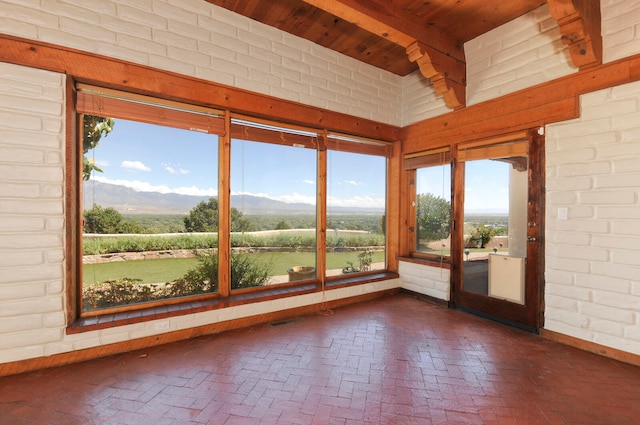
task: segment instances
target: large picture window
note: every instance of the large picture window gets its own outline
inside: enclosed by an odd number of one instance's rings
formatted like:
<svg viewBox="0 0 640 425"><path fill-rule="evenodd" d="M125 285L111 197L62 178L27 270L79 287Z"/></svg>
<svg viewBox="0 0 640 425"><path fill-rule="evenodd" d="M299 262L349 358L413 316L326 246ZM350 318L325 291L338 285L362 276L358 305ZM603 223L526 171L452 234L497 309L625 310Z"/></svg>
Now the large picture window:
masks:
<svg viewBox="0 0 640 425"><path fill-rule="evenodd" d="M187 110L179 105L155 105L143 98L127 99L108 93L94 93L88 90L79 92L79 120L82 125L82 278L81 282L82 312L89 313L109 309L218 292L217 254L218 208L218 135L214 133L222 127L215 122L221 120L212 112Z"/></svg>
<svg viewBox="0 0 640 425"><path fill-rule="evenodd" d="M348 277L349 285L358 281L352 277L386 269L386 204L387 162L392 150L388 143L269 122L211 109L80 85L77 92L78 151L77 180L81 182L77 205L79 220L78 252L82 251L82 262L78 267L78 312L86 316L206 300L211 305L228 297L285 286L309 291L325 289L325 278Z"/></svg>

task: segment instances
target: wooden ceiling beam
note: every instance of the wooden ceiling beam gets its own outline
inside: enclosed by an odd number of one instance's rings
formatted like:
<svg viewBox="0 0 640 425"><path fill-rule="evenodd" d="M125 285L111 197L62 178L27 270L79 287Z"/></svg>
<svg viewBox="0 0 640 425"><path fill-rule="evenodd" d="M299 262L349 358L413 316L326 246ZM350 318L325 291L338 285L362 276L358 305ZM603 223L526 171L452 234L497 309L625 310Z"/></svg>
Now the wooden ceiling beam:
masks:
<svg viewBox="0 0 640 425"><path fill-rule="evenodd" d="M424 43L443 54L464 62L464 52L462 44L453 39L447 34L420 21L413 15L398 7L394 7L393 2L365 0L303 0L304 2L342 19L405 48L417 41Z"/></svg>
<svg viewBox="0 0 640 425"><path fill-rule="evenodd" d="M582 69L602 64L602 46L600 0L547 0L551 16L558 22L563 43L568 45L573 64Z"/></svg>
<svg viewBox="0 0 640 425"><path fill-rule="evenodd" d="M461 43L439 30L428 26L400 8L394 7L392 2L382 2L358 0L302 0L309 4L344 20L352 23L363 29L386 39L405 48L410 60L417 63L423 76L431 81L437 93L444 97L446 105L452 109L458 109L465 106L466 78L466 62L463 48Z"/></svg>

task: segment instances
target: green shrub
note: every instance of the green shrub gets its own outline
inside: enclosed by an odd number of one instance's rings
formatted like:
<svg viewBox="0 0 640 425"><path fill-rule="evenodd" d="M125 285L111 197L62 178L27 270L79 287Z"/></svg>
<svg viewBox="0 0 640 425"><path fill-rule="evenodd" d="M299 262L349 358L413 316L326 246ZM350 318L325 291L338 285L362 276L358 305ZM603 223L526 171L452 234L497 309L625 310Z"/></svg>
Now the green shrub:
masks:
<svg viewBox="0 0 640 425"><path fill-rule="evenodd" d="M150 301L157 299L156 293L159 285L154 285L142 284L140 279L121 278L119 279L109 280L83 288L83 305L85 310L89 310L135 303Z"/></svg>
<svg viewBox="0 0 640 425"><path fill-rule="evenodd" d="M217 247L218 241L217 235L202 235L182 234L184 235L160 236L137 236L115 237L102 237L98 238L88 237L84 238L83 243L83 255L89 255L106 254L110 253L127 252L158 251L181 249L187 249L191 250L213 248Z"/></svg>
<svg viewBox="0 0 640 425"><path fill-rule="evenodd" d="M110 280L83 287L83 305L85 310L91 310L164 299L218 292L218 255L210 252L203 252L198 254L199 263L197 267L188 271L185 275L173 281L162 284L143 284L140 279L123 278ZM262 286L268 283L270 275L270 270L268 266L256 261L247 254L232 254L231 259L231 289L239 289Z"/></svg>
<svg viewBox="0 0 640 425"><path fill-rule="evenodd" d="M124 252L160 251L183 249L194 250L212 248L216 248L218 244L218 235L181 234L168 236L133 236L111 237L85 237L83 241L83 255L93 255ZM278 233L267 236L263 236L244 234L231 234L231 247L280 247L296 249L307 248L314 248L316 244L316 238L314 234L292 232L294 233ZM327 247L353 247L384 246L385 242L384 235L376 234L360 234L343 236L327 235Z"/></svg>
<svg viewBox="0 0 640 425"><path fill-rule="evenodd" d="M231 289L239 289L262 286L268 283L270 275L270 267L252 259L251 256L242 254L233 254L231 257Z"/></svg>

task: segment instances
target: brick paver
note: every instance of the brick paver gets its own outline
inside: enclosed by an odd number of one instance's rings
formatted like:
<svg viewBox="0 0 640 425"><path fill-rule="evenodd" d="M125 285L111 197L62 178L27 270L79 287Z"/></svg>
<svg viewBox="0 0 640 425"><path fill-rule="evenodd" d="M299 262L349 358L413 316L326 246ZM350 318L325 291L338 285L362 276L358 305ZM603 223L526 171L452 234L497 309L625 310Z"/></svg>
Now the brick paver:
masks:
<svg viewBox="0 0 640 425"><path fill-rule="evenodd" d="M0 378L0 423L4 425L32 424L181 425L264 425L485 424L640 424L640 368L548 341L536 335L401 294L305 317L274 326L266 324L87 362L20 375Z"/></svg>

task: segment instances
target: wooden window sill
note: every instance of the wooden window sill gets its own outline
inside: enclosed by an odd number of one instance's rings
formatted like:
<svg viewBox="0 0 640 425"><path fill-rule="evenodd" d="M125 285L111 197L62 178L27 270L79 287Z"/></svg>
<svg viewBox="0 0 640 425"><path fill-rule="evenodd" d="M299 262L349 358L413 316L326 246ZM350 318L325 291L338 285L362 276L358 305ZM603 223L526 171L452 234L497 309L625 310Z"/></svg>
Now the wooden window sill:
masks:
<svg viewBox="0 0 640 425"><path fill-rule="evenodd" d="M224 308L319 292L323 290L320 282L310 282L292 286L275 286L262 290L233 294L228 297L220 297L203 300L186 300L182 303L150 307L127 311L114 313L105 312L101 315L79 318L65 330L67 334L75 334L161 319L204 312ZM397 278L399 274L390 272L376 272L332 279L325 282L325 290L334 289L373 282Z"/></svg>
<svg viewBox="0 0 640 425"><path fill-rule="evenodd" d="M399 257L399 261L407 262L435 267L438 267L447 269L451 269L451 265L450 260L443 260L434 258L412 257Z"/></svg>

